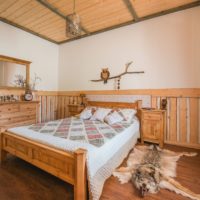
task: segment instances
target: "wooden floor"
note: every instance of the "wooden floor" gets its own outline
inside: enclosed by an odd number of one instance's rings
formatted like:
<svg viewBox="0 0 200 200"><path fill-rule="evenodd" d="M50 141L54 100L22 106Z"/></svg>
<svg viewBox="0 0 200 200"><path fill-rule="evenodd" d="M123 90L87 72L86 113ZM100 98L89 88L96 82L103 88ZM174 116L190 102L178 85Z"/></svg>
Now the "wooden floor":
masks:
<svg viewBox="0 0 200 200"><path fill-rule="evenodd" d="M0 166L0 200L67 200L73 199L73 188L69 185L58 179L27 163L13 156L10 156L4 164ZM183 185L189 188L195 192L200 194L200 150L192 150L168 145L164 148L167 148L176 151L194 151L198 152L198 156L194 157L182 157L178 163L177 172L177 180ZM131 183L120 185L116 178L111 177L106 181L101 199L102 200L137 200L141 199L138 194L137 190L135 189ZM161 190L158 194L149 195L143 198L143 200L186 200L188 199L169 191L165 190Z"/></svg>

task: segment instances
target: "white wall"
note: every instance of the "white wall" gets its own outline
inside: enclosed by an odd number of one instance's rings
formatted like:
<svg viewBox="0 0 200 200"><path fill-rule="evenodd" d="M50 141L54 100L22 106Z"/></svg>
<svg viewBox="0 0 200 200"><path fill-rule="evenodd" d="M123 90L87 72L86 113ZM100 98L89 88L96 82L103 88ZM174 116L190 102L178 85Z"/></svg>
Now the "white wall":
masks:
<svg viewBox="0 0 200 200"><path fill-rule="evenodd" d="M134 75L128 75L122 78L121 83L121 89L146 88L187 88L200 87L200 25L199 21L200 17L200 7L190 9L156 18L135 24L96 35L64 44L59 47L59 90L88 90L113 89L114 85L112 81L105 85L102 83L95 83L88 81L91 79L98 79L102 67L109 67L112 76L119 73L123 72L125 63L129 61L135 61L131 69L136 70L144 70L146 74Z"/></svg>
<svg viewBox="0 0 200 200"><path fill-rule="evenodd" d="M58 90L58 45L52 43L33 35L12 26L6 24L0 21L0 54L32 61L31 68L31 77L34 77L35 72L42 80L36 89L47 90Z"/></svg>

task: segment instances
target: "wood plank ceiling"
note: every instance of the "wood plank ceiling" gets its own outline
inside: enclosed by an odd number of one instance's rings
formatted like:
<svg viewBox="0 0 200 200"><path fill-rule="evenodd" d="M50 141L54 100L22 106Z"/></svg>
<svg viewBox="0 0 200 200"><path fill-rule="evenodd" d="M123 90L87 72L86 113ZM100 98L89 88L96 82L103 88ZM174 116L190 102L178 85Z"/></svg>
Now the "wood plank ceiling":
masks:
<svg viewBox="0 0 200 200"><path fill-rule="evenodd" d="M52 42L59 44L81 38L109 30L155 17L200 5L200 0L76 0L76 11L80 16L81 20L82 32L81 36L74 38L66 37L66 20L68 15L72 13L73 9L73 0L0 0L0 21L4 22L22 29Z"/></svg>

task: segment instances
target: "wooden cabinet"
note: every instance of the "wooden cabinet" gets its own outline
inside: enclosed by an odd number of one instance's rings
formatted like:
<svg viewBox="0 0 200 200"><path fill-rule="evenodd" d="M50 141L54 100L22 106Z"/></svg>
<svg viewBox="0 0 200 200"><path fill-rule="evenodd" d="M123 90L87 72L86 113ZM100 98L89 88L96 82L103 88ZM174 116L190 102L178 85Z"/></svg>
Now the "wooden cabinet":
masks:
<svg viewBox="0 0 200 200"><path fill-rule="evenodd" d="M165 123L165 111L163 110L148 110L142 109L140 110L141 126L141 143L145 143L143 142L146 141L159 144L159 145L162 149L164 141Z"/></svg>
<svg viewBox="0 0 200 200"><path fill-rule="evenodd" d="M29 101L31 102L25 101L18 101L14 102L0 102L0 127L1 131L9 128L18 126L29 125L35 123L36 123L36 116L37 106L39 102L37 101Z"/></svg>
<svg viewBox="0 0 200 200"><path fill-rule="evenodd" d="M84 106L83 105L75 104L69 104L68 107L69 114L70 116L74 116L80 114L81 112L84 108Z"/></svg>

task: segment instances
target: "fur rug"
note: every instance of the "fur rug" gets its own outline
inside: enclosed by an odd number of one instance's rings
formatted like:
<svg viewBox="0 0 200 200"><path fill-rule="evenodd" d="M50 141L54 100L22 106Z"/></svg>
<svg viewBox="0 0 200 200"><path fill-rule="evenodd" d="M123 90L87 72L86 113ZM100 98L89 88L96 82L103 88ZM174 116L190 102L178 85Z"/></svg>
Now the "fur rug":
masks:
<svg viewBox="0 0 200 200"><path fill-rule="evenodd" d="M113 175L118 178L121 184L128 183L126 182L132 181L133 183L140 192L142 197L148 193L156 193L162 188L170 190L182 195L190 198L196 200L200 200L200 195L194 193L188 189L184 187L172 178L176 177L176 170L177 162L181 156L194 156L198 154L194 153L188 153L186 152L178 153L164 149L160 149L159 147L153 146L136 146L133 152L129 156L127 163L127 167L123 167L116 169Z"/></svg>

